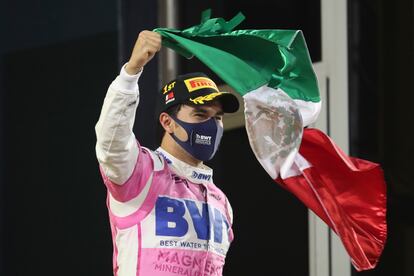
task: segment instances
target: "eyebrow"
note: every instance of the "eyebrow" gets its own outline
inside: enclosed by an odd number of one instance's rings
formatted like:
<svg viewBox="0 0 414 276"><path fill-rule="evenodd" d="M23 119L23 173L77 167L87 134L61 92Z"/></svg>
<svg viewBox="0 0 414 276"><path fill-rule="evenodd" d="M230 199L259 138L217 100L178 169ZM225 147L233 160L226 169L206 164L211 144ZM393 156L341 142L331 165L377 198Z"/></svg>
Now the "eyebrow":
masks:
<svg viewBox="0 0 414 276"><path fill-rule="evenodd" d="M193 115L195 113L201 113L206 114L209 112L201 107L194 107L193 112L192 110ZM213 116L220 116L224 115L224 112L222 111L218 112Z"/></svg>

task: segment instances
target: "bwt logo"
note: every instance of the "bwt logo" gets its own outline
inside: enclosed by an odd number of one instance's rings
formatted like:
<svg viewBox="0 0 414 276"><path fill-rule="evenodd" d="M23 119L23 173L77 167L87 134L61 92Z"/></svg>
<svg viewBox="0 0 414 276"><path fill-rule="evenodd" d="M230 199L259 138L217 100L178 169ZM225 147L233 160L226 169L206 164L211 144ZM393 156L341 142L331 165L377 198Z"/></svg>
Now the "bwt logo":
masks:
<svg viewBox="0 0 414 276"><path fill-rule="evenodd" d="M196 136L195 143L205 145L211 145L211 138L213 137L209 136L196 134Z"/></svg>
<svg viewBox="0 0 414 276"><path fill-rule="evenodd" d="M189 232L189 223L193 224L197 238L201 240L211 240L210 225L213 225L214 242L218 243L222 243L223 228L223 224L225 225L226 229L225 233L228 239L228 233L229 225L224 215L217 209L212 207L205 203L202 203L201 213L194 200L180 200L167 197L158 197L155 208L156 222L156 235L159 236L183 237ZM184 215L188 211L192 221L187 221Z"/></svg>
<svg viewBox="0 0 414 276"><path fill-rule="evenodd" d="M210 181L211 179L211 174L208 174L198 173L195 171L193 171L192 176L192 178L201 180L205 180Z"/></svg>

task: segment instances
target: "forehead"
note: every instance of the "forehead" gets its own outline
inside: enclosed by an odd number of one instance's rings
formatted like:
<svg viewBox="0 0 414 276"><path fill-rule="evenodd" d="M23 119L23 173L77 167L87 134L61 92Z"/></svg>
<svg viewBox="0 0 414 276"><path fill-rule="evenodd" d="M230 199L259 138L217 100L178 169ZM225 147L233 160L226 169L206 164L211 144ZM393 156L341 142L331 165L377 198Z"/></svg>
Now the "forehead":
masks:
<svg viewBox="0 0 414 276"><path fill-rule="evenodd" d="M218 101L213 101L202 105L188 104L184 104L180 110L181 111L191 113L199 112L208 113L212 115L221 114L223 114L222 104Z"/></svg>

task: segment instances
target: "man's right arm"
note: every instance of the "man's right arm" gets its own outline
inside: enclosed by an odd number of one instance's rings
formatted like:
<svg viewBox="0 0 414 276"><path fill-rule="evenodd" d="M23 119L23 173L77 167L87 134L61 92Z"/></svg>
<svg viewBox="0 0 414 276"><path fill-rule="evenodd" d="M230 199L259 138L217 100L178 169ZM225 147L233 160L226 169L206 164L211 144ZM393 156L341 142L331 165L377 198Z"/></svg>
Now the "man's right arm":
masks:
<svg viewBox="0 0 414 276"><path fill-rule="evenodd" d="M106 95L99 120L95 128L97 137L96 151L97 157L104 175L114 184L121 185L125 183L133 173L139 154L139 148L132 130L135 118L135 114L139 99L139 92L137 82L142 70L143 66L152 59L161 46L161 38L159 34L148 31L143 31L139 35L129 61L122 69L120 74L110 86Z"/></svg>
<svg viewBox="0 0 414 276"><path fill-rule="evenodd" d="M135 118L135 114L139 101L139 92L137 83L140 73L133 75L128 75L123 67L119 75L110 86L106 95L99 119L95 128L97 138L96 149L96 155L104 175L110 179L114 184L123 185L132 173L139 153L139 149L134 135L132 131Z"/></svg>

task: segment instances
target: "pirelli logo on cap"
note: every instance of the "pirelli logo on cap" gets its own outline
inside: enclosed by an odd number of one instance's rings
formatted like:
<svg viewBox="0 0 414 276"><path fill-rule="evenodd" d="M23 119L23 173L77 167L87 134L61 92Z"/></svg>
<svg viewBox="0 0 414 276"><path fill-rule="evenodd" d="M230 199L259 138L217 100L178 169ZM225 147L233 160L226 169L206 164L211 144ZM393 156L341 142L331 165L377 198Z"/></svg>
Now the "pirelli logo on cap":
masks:
<svg viewBox="0 0 414 276"><path fill-rule="evenodd" d="M192 92L196 90L207 88L211 88L217 91L218 91L218 89L216 85L211 79L204 77L197 77L185 80L184 81L184 82L189 92Z"/></svg>

